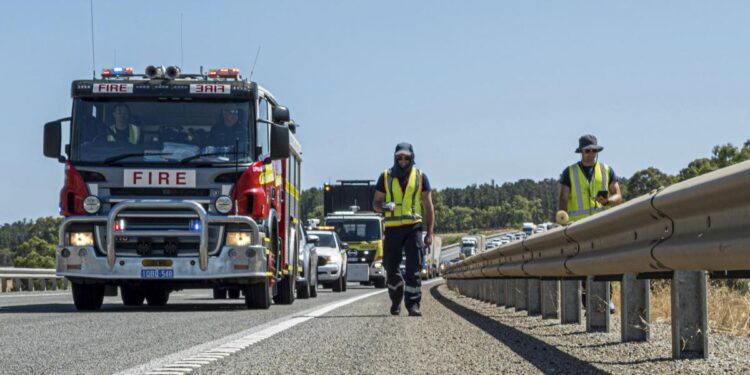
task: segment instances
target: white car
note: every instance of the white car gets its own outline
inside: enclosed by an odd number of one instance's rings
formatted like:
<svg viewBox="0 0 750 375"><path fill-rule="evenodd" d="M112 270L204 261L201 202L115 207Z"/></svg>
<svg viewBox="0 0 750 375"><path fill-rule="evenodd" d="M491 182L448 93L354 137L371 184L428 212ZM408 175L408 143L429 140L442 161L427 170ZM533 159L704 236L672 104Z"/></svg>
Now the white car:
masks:
<svg viewBox="0 0 750 375"><path fill-rule="evenodd" d="M307 235L314 235L318 237L318 241L316 245L318 260L318 265L317 269L318 277L318 281L324 288L331 288L335 292L342 292L346 291L347 253L348 245L340 240L336 232L328 231L309 231Z"/></svg>

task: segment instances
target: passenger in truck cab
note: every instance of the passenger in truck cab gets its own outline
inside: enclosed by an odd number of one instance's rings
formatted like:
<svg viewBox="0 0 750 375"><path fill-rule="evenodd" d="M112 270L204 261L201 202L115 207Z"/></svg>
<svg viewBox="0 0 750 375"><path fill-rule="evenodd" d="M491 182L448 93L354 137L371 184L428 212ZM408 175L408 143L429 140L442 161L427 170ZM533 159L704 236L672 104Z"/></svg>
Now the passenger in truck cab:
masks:
<svg viewBox="0 0 750 375"><path fill-rule="evenodd" d="M108 142L126 142L132 144L140 143L141 139L141 131L139 127L133 123L130 109L128 105L123 103L119 103L114 105L112 112L113 122L107 129L107 136L106 138Z"/></svg>
<svg viewBox="0 0 750 375"><path fill-rule="evenodd" d="M247 126L241 120L244 116L239 106L231 103L227 103L222 108L221 118L218 123L211 128L208 141L208 145L213 146L234 146L237 140L239 140L240 145L246 144L248 140L247 131Z"/></svg>

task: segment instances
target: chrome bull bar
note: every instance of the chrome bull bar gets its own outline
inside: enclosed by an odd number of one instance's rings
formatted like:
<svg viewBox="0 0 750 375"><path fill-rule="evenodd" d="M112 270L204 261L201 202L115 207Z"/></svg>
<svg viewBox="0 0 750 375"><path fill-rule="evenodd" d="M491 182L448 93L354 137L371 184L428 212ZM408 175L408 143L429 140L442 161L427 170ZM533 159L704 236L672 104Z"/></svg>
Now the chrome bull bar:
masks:
<svg viewBox="0 0 750 375"><path fill-rule="evenodd" d="M185 237L192 236L199 237L199 267L204 272L208 267L208 247L209 243L208 224L244 224L251 228L252 236L252 245L257 246L261 244L260 233L257 223L249 217L243 216L227 216L209 215L199 203L192 201L168 200L127 200L116 204L107 215L72 217L67 218L62 222L59 232L59 246L65 246L65 236L69 225L79 223L93 223L100 224L105 223L107 227L107 242L106 251L108 267L113 268L116 260L115 245L115 234L113 226L122 211L128 209L146 209L189 210L194 211L201 224L201 231L167 230L125 230L117 232L116 236L147 237L159 236L164 237ZM148 217L147 213L138 216Z"/></svg>

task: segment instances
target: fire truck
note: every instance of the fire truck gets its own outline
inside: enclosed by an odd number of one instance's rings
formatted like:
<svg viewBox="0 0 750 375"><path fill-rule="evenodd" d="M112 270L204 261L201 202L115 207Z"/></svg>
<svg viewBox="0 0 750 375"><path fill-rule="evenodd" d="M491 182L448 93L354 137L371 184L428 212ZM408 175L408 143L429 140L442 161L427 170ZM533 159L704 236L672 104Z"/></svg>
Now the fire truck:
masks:
<svg viewBox="0 0 750 375"><path fill-rule="evenodd" d="M104 68L100 78L72 82L72 116L47 123L44 128L44 155L64 163L64 184L60 193L60 212L65 218L60 226L56 258L56 274L70 279L74 302L77 310L100 310L105 295L117 295L118 287L124 305L166 305L170 292L190 288L213 288L215 298L243 296L248 308L268 309L272 303L287 304L294 302L299 250L301 146L295 136L297 128L286 107L281 106L267 89L242 77L238 68L221 68L184 75L178 67L149 66L139 75L131 68ZM67 144L62 148L62 123L69 123Z"/></svg>

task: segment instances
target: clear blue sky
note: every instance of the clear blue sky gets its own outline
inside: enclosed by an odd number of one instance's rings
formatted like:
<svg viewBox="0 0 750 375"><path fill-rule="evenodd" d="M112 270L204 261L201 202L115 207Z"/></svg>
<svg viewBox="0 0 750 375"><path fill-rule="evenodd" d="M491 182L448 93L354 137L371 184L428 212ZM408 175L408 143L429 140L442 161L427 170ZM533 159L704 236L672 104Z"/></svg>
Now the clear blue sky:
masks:
<svg viewBox="0 0 750 375"><path fill-rule="evenodd" d="M616 2L588 1L235 1L94 1L97 70L114 65L115 50L118 64L142 70L146 66L180 64L179 27L180 12L184 20L184 72L197 71L200 65L207 67L235 66L249 72L258 45L263 48L253 79L269 88L303 126L299 133L305 153L303 184L305 188L342 178L374 178L390 164L395 143L407 140L415 145L418 164L426 171L435 187L462 186L473 183L554 177L577 157L573 152L580 134L595 133L606 148L601 158L624 176L651 165L673 174L696 157L709 155L712 145L730 142L739 145L750 137L750 26L750 2L640 1ZM62 165L42 156L42 124L70 114L70 81L92 76L89 0L54 1L4 1L0 7L0 114L0 165L2 172L0 222L55 214L63 176Z"/></svg>

